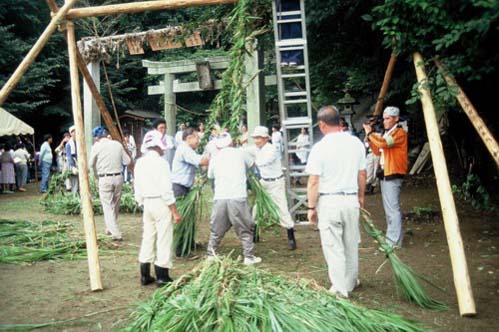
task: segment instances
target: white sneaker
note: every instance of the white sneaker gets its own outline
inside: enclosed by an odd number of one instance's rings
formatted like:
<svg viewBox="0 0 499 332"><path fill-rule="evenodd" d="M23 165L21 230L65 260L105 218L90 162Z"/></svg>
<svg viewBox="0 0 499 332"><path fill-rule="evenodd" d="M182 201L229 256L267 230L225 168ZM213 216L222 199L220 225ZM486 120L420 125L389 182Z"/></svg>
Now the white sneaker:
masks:
<svg viewBox="0 0 499 332"><path fill-rule="evenodd" d="M211 255L207 255L206 258L207 261L213 261L217 258L215 256Z"/></svg>
<svg viewBox="0 0 499 332"><path fill-rule="evenodd" d="M252 257L245 257L244 260L244 264L247 265L251 265L256 264L261 262L263 260L259 257L254 256Z"/></svg>
<svg viewBox="0 0 499 332"><path fill-rule="evenodd" d="M329 293L337 297L348 299L349 298L348 293L346 295L340 292L333 287L335 286L331 286L330 290L329 288Z"/></svg>

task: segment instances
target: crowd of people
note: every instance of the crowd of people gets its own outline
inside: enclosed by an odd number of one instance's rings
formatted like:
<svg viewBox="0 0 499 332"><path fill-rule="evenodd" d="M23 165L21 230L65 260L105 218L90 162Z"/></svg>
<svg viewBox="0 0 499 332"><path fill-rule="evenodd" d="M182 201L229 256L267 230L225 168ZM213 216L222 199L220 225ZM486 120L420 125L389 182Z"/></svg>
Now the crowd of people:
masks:
<svg viewBox="0 0 499 332"><path fill-rule="evenodd" d="M141 283L147 285L155 282L161 287L172 280L169 274L173 255L181 256L181 248L187 239L179 239L178 247L173 249L173 224L182 222L182 217L177 211L176 202L187 195L195 183L196 174L200 170L213 180L213 205L210 221L210 235L206 253L207 259L214 259L224 236L232 226L242 245L245 265L257 264L263 260L254 254L255 224L255 209L251 212L247 200L247 170L254 168L261 184L278 207L280 225L287 230L287 245L290 250L297 249L293 220L289 211L282 163L283 137L277 126L272 127L272 134L267 127L257 125L249 135L246 125L241 127L239 137L233 139L226 128L210 128L208 142L203 151L199 151L200 140L206 135L204 125L189 127L182 123L174 136L167 135L166 120L157 118L143 138L139 158L134 138L128 132L124 132L124 142L113 141L104 127L99 126L93 129L94 144L91 149L90 166L98 182L99 195L102 203L106 232L116 241L122 241L123 237L117 221L123 182L133 182L135 199L143 208L143 233L139 256ZM401 246L403 238L402 219L400 208L400 193L403 179L407 169L407 132L400 124L400 110L395 107L386 107L383 113L383 128L376 128L374 116L363 125L365 134L363 141L353 134L335 106L323 106L317 114L318 126L324 137L312 147L309 132L304 128L296 139L292 162L305 167L305 173L308 177L307 190L308 211L307 219L319 229L324 257L327 263L332 293L346 298L359 285L358 248L360 239L359 226L359 213L364 204L364 197L379 183L387 223L386 239L391 246ZM30 157L21 144L14 150L5 149L0 158L2 173L0 177L7 192L16 183L20 191L26 180L26 163ZM59 172L69 172L66 190L78 192L76 130L71 126L55 150ZM38 161L42 171L41 192L46 192L52 163L52 135L46 135L40 150ZM151 265L155 267L156 280L151 275ZM134 161L134 173L128 168Z"/></svg>
<svg viewBox="0 0 499 332"><path fill-rule="evenodd" d="M16 144L12 146L8 143L0 146L0 192L7 194L13 194L16 190L22 192L26 191L25 187L29 178L29 172L28 165L34 161L31 155L27 150L26 145L19 137Z"/></svg>

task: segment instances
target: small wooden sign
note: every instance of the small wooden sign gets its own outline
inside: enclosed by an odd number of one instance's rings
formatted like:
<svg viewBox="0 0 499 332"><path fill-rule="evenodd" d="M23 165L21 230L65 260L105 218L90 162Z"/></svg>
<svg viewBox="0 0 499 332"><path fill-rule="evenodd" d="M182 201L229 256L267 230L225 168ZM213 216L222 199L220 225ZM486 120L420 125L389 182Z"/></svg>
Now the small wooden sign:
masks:
<svg viewBox="0 0 499 332"><path fill-rule="evenodd" d="M142 42L140 38L128 38L126 41L130 55L144 54L144 50L142 46Z"/></svg>
<svg viewBox="0 0 499 332"><path fill-rule="evenodd" d="M201 39L201 34L198 32L194 32L192 35L185 39L186 48L187 47L203 46L204 44L204 42L202 38Z"/></svg>
<svg viewBox="0 0 499 332"><path fill-rule="evenodd" d="M173 36L165 35L155 35L151 34L147 36L147 38L150 46L153 51L168 49L180 48L183 47L182 43L178 42L173 42L174 38Z"/></svg>

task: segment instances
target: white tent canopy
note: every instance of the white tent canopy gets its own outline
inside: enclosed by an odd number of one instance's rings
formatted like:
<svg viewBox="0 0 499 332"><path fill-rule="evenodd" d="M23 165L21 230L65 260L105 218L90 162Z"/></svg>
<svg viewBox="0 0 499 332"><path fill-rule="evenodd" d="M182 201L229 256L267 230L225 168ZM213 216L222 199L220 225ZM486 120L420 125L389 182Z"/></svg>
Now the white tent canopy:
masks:
<svg viewBox="0 0 499 332"><path fill-rule="evenodd" d="M0 107L0 136L21 135L34 135L34 129L30 126L13 115L8 112L4 109Z"/></svg>

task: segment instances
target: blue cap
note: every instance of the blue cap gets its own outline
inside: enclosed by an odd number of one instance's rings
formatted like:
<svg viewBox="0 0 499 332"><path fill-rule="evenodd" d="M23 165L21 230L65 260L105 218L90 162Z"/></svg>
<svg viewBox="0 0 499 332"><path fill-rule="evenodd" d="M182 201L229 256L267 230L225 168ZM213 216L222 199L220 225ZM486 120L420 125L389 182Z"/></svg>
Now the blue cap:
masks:
<svg viewBox="0 0 499 332"><path fill-rule="evenodd" d="M106 136L106 130L101 126L96 126L92 131L92 136L96 138L97 138L101 137Z"/></svg>

